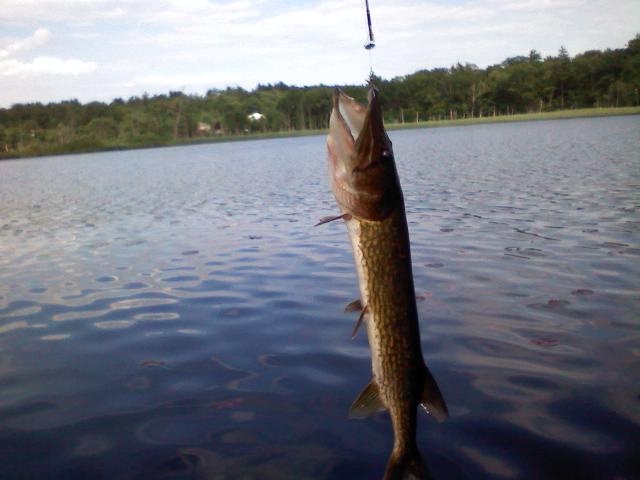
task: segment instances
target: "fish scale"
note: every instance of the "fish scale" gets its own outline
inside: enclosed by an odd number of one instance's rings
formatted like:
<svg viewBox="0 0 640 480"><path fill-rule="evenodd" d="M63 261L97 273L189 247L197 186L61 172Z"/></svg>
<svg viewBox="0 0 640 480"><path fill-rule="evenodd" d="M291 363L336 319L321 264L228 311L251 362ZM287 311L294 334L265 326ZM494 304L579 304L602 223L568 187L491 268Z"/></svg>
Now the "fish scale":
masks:
<svg viewBox="0 0 640 480"><path fill-rule="evenodd" d="M399 208L383 221L377 222L353 219L348 224L359 222L358 233L351 235L353 248L360 252L361 269L364 273L361 294L367 309L367 331L371 350L373 379L377 384L384 404L388 405L396 433L394 450L401 451L416 444L410 439L415 438L415 408L419 401L421 392L416 390L416 377L423 375L416 366L422 363L422 355L419 339L419 333L407 229L404 210Z"/></svg>
<svg viewBox="0 0 640 480"><path fill-rule="evenodd" d="M403 197L390 141L384 129L377 90L371 86L369 93L369 107L365 108L339 90L335 91L327 141L331 187L342 214L324 218L319 224L338 219L345 220L351 241L360 288L361 299L348 305L348 312L360 306L362 311L354 330L354 335L362 320L366 319L372 366L372 380L356 398L348 414L353 418L362 418L384 409L389 410L394 432L394 444L384 479L428 478L428 473L416 445L416 408L420 403L440 421L447 417L447 409L437 384L423 361L412 272L409 236Z"/></svg>

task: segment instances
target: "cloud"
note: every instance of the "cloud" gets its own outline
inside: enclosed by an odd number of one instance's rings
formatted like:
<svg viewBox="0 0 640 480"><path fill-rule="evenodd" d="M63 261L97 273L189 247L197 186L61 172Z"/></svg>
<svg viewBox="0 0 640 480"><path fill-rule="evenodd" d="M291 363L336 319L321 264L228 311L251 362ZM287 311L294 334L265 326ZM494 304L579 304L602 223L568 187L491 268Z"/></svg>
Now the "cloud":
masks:
<svg viewBox="0 0 640 480"><path fill-rule="evenodd" d="M4 48L0 50L0 58L5 58L17 52L30 50L46 43L51 38L51 34L49 30L45 28L38 28L34 33L34 34L26 38L17 40L9 44Z"/></svg>
<svg viewBox="0 0 640 480"><path fill-rule="evenodd" d="M7 24L20 25L30 24L34 22L63 22L74 25L91 24L106 19L121 18L126 12L128 6L136 10L136 3L142 3L125 0L114 1L108 0L2 0L2 9L0 9L0 22Z"/></svg>
<svg viewBox="0 0 640 480"><path fill-rule="evenodd" d="M367 54L363 48L367 31L362 0L137 0L1 0L0 19L3 32L22 32L24 38L0 39L0 75L4 102L65 97L109 100L123 95L185 88L202 93L212 86L240 85L249 89L257 84L281 81L294 85L362 83L371 68L385 79L424 69L449 66L458 62L469 62L484 67L516 55L525 55L534 48L544 56L556 54L562 44L572 55L590 49L620 48L638 32L639 0L398 0L372 3L371 11L377 47ZM31 88L23 88L29 75L33 81Z"/></svg>
<svg viewBox="0 0 640 480"><path fill-rule="evenodd" d="M183 74L153 75L146 75L137 77L132 81L124 83L126 87L149 86L167 88L181 88L197 86L217 86L237 82L241 80L240 75L223 72L209 72L207 73Z"/></svg>
<svg viewBox="0 0 640 480"><path fill-rule="evenodd" d="M180 24L203 20L228 22L240 17L247 18L257 14L253 5L263 3L262 0L226 1L192 0L3 0L0 12L0 22L15 24L29 24L34 21L47 22L58 22L76 26L91 26L114 20L143 24L156 24L161 21L170 24Z"/></svg>
<svg viewBox="0 0 640 480"><path fill-rule="evenodd" d="M37 75L45 75L49 74L56 75L78 75L90 73L96 70L97 66L96 62L86 62L75 59L64 59L53 57L40 56L29 62L20 61L15 59L0 60L0 75L5 76L10 76L30 74Z"/></svg>
<svg viewBox="0 0 640 480"><path fill-rule="evenodd" d="M12 58L17 54L35 49L49 42L52 37L51 32L45 28L38 28L32 35L9 43L5 48L0 50L0 76L9 77L14 76L37 75L78 75L90 73L96 70L97 66L96 62L88 62L76 59L66 59L50 56L38 56L29 61Z"/></svg>
<svg viewBox="0 0 640 480"><path fill-rule="evenodd" d="M19 40L8 45L7 50L10 52L16 52L24 50L29 50L39 46L47 42L50 38L51 34L49 30L45 28L38 28L33 35L24 39Z"/></svg>

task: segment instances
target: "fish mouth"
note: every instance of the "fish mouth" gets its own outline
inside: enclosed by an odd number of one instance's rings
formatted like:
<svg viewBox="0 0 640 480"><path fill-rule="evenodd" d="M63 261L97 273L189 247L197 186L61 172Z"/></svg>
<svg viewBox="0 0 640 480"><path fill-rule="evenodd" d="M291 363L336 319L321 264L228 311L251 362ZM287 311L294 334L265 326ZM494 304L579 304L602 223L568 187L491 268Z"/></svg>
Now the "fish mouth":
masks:
<svg viewBox="0 0 640 480"><path fill-rule="evenodd" d="M329 171L333 193L343 212L367 220L381 220L387 217L402 197L393 156L392 145L385 131L377 88L371 85L368 92L368 105L365 107L337 88L333 96L333 105L327 142L329 154Z"/></svg>

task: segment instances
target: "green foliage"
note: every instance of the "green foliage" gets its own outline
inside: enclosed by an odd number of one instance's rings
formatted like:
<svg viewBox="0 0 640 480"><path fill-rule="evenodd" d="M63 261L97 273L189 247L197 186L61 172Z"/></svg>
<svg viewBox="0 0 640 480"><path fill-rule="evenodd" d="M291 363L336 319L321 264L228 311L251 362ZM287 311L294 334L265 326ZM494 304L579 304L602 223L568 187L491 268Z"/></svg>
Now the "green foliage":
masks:
<svg viewBox="0 0 640 480"><path fill-rule="evenodd" d="M0 157L161 145L246 135L277 135L326 128L332 105L332 86L294 87L281 83L259 85L251 92L241 88L211 89L203 97L172 90L169 94L115 99L109 104L93 102L84 105L74 99L57 103L16 104L7 109L0 109ZM622 49L583 52L572 58L563 46L556 55L542 59L539 52L532 50L526 55L510 57L499 64L483 69L471 64L457 64L450 67L418 71L412 74L387 80L377 77L372 79L382 93L381 99L386 122L404 124L427 121L475 120L492 116L550 112L567 109L640 106L640 33ZM366 99L366 86L344 85L339 88L363 103ZM265 116L259 120L250 120L249 115L258 112Z"/></svg>

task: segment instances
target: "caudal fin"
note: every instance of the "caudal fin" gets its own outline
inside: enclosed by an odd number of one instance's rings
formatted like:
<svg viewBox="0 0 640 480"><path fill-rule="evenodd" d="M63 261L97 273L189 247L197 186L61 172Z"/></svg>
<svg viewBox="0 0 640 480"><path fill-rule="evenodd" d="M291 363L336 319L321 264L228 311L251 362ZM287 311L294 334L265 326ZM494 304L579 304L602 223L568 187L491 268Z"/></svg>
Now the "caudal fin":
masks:
<svg viewBox="0 0 640 480"><path fill-rule="evenodd" d="M416 447L413 451L402 455L399 455L394 452L389 459L383 480L429 480L432 478L425 463L424 463L419 452Z"/></svg>
<svg viewBox="0 0 640 480"><path fill-rule="evenodd" d="M415 445L405 452L400 453L396 451L393 452L388 462L384 478L386 480L428 480L432 478L416 446ZM425 365L423 376L423 385L419 404L439 422L444 421L448 416L448 411L446 403L434 378L428 368Z"/></svg>

